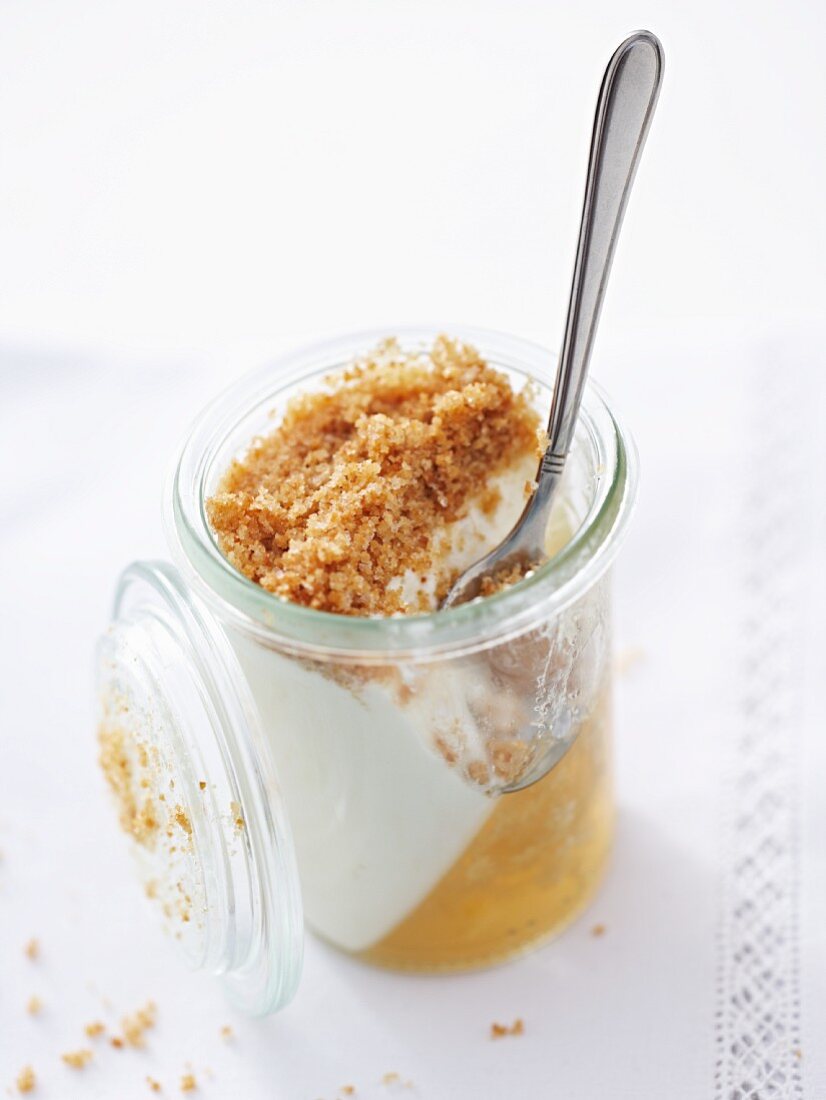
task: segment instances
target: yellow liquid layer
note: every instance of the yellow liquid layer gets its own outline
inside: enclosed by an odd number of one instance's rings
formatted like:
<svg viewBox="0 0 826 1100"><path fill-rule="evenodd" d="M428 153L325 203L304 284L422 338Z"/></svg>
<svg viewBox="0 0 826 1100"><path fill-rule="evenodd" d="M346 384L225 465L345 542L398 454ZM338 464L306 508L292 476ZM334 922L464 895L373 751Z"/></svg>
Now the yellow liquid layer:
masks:
<svg viewBox="0 0 826 1100"><path fill-rule="evenodd" d="M471 969L504 960L559 931L581 911L597 887L607 862L613 827L613 795L610 764L610 705L607 696L581 729L571 749L545 777L522 791L505 794L463 854L419 905L387 935L357 956L367 962L387 968L426 971Z"/></svg>

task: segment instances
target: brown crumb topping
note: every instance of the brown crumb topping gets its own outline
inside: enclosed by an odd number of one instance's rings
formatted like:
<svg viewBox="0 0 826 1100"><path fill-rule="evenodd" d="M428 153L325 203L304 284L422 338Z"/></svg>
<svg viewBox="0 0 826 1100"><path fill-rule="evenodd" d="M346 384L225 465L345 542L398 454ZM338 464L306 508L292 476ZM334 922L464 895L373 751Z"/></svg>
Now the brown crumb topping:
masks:
<svg viewBox="0 0 826 1100"><path fill-rule="evenodd" d="M190 1073L186 1073L181 1077L180 1088L182 1092L189 1092L197 1090L197 1082L195 1076Z"/></svg>
<svg viewBox="0 0 826 1100"><path fill-rule="evenodd" d="M496 1023L491 1024L490 1037L493 1039L510 1036L521 1036L524 1032L524 1023L521 1018L517 1018L512 1025L509 1026Z"/></svg>
<svg viewBox="0 0 826 1100"><path fill-rule="evenodd" d="M24 953L29 960L36 961L40 956L40 944L38 938L32 938L24 945Z"/></svg>
<svg viewBox="0 0 826 1100"><path fill-rule="evenodd" d="M31 1065L26 1065L20 1071L16 1079L16 1086L19 1093L24 1094L30 1093L34 1091L36 1087L36 1075Z"/></svg>
<svg viewBox="0 0 826 1100"><path fill-rule="evenodd" d="M495 572L482 578L479 593L484 598L498 593L530 576L539 566L538 562L514 562L505 564Z"/></svg>
<svg viewBox="0 0 826 1100"><path fill-rule="evenodd" d="M82 1069L86 1067L93 1058L93 1052L89 1049L79 1049L79 1050L67 1052L61 1055L63 1062L72 1068L77 1069Z"/></svg>
<svg viewBox="0 0 826 1100"><path fill-rule="evenodd" d="M440 336L427 354L405 352L391 339L330 381L327 389L292 399L277 430L254 441L245 457L232 463L206 508L224 554L240 572L274 594L308 607L350 615L384 615L420 609L406 605L397 582L409 569L423 576L434 568L434 541L449 523L461 518L493 477L536 447L537 417L525 393L515 394L506 376L488 366L474 348ZM439 577L437 598L446 593L451 577ZM497 503L489 494L483 502L490 509Z"/></svg>

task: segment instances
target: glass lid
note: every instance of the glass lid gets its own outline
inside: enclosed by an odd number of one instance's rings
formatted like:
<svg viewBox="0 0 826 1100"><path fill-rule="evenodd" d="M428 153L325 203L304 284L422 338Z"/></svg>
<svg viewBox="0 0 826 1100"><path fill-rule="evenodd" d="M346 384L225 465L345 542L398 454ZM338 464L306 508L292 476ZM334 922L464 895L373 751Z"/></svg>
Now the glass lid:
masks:
<svg viewBox="0 0 826 1100"><path fill-rule="evenodd" d="M233 1001L252 1014L276 1011L292 999L300 978L303 949L302 905L293 842L285 808L263 739L257 710L235 655L220 625L193 594L187 591L176 569L163 563L136 563L123 572L118 585L111 625L99 642L97 654L100 760L115 801L121 827L129 838L149 906L191 966L219 974Z"/></svg>

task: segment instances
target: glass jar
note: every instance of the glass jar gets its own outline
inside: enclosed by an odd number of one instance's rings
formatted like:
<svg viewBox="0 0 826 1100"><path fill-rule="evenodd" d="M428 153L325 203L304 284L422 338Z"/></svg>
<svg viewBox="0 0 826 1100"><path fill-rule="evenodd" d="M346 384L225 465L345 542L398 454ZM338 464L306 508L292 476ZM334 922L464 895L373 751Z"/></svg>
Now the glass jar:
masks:
<svg viewBox="0 0 826 1100"><path fill-rule="evenodd" d="M589 386L550 536L558 547L551 560L518 585L478 602L435 614L352 619L281 601L234 570L222 554L207 522L205 504L230 461L271 424L293 394L310 390L386 334L364 333L302 350L248 376L204 410L184 444L166 494L167 536L175 564L138 563L124 571L117 590L113 620L98 652L101 759L139 863L146 893L192 964L222 973L235 999L252 1012L276 1010L292 997L300 976L304 923L337 947L373 964L416 971L461 970L504 960L558 932L582 910L598 885L610 849L613 811L610 752L611 651L608 570L628 521L637 480L634 450L596 387ZM549 404L553 356L538 346L485 331L451 329L520 388L530 380L543 418ZM430 347L438 329L397 331L402 348Z"/></svg>

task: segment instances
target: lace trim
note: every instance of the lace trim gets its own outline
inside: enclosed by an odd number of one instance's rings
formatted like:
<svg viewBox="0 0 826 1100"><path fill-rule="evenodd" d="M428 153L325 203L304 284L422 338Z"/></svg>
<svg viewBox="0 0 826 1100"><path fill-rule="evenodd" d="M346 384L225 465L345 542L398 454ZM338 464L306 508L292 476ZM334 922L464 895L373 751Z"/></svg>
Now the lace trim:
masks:
<svg viewBox="0 0 826 1100"><path fill-rule="evenodd" d="M749 436L760 448L748 464L742 552L744 612L741 622L742 685L733 748L735 754L729 791L718 965L715 1080L717 1100L798 1100L802 1095L798 928L798 843L796 751L802 717L801 659L796 651L801 601L799 560L805 503L798 487L806 484L804 433L799 414L784 395L802 393L774 360L761 377L749 379L760 405ZM773 381L784 374L784 386Z"/></svg>

